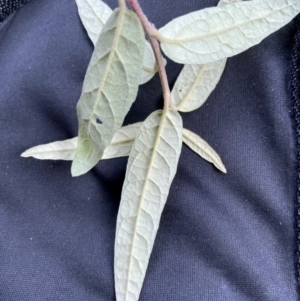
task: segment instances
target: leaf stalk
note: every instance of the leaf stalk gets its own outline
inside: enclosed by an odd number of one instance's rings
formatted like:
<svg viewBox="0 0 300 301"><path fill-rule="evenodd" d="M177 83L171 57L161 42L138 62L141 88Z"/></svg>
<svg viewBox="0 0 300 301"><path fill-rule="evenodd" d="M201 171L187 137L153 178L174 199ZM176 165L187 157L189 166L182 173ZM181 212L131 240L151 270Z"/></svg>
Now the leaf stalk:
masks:
<svg viewBox="0 0 300 301"><path fill-rule="evenodd" d="M126 7L126 0L118 0L119 6L121 9L127 8Z"/></svg>

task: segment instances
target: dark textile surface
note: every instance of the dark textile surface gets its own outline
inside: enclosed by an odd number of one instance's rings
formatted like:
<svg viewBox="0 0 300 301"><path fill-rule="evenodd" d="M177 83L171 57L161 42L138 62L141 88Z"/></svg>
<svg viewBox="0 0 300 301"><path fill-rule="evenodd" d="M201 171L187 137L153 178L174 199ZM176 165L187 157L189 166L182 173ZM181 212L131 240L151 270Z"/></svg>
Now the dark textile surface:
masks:
<svg viewBox="0 0 300 301"><path fill-rule="evenodd" d="M295 273L295 240L294 207L297 189L297 155L291 112L290 70L292 58L294 27L291 23L246 52L229 59L223 77L207 102L199 110L183 115L184 126L199 134L211 144L221 156L228 171L227 175L222 174L184 146L178 168L162 218L140 299L142 301L297 301L297 288ZM116 219L126 164L125 158L100 162L89 174L73 179L70 175L70 162L27 159L19 157L23 151L35 145L77 136L77 119L75 109L81 90L81 86L93 47L78 17L75 0L33 0L5 20L0 26L0 219L0 301L7 301L72 301L115 300L113 274L113 251ZM217 4L215 0L181 1L177 0L151 1L140 1L151 21L160 27L179 15ZM143 120L154 110L162 107L162 96L158 75L154 80L141 87L138 98L125 122L130 123ZM166 68L172 86L182 66L169 61ZM117 1L109 0L110 6L115 8Z"/></svg>
<svg viewBox="0 0 300 301"><path fill-rule="evenodd" d="M0 22L1 22L6 18L13 12L28 2L30 1L28 0L0 0Z"/></svg>
<svg viewBox="0 0 300 301"><path fill-rule="evenodd" d="M299 86L300 80L300 14L295 19L294 23L295 25L295 31L294 44L292 64L292 70L291 74L292 78L291 83L294 119L295 123L295 134L296 134L298 166L298 187L297 191L296 214L296 221L295 221L297 241L296 261L296 275L298 284L300 284L300 84ZM298 292L300 292L299 289L298 285Z"/></svg>

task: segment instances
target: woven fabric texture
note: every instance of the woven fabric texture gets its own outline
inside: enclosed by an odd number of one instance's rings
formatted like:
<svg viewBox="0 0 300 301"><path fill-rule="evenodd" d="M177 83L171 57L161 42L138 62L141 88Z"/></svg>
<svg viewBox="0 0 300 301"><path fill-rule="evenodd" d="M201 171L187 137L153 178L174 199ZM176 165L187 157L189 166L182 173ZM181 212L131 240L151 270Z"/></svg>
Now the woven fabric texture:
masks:
<svg viewBox="0 0 300 301"><path fill-rule="evenodd" d="M31 0L0 0L0 22L1 22L6 18L13 12Z"/></svg>

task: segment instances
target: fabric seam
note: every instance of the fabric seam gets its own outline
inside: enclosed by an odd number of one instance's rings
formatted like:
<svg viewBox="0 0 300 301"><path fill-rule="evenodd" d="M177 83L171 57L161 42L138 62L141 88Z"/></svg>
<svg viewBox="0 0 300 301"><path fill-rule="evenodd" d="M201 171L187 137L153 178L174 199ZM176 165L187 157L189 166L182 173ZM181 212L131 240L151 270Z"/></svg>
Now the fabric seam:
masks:
<svg viewBox="0 0 300 301"><path fill-rule="evenodd" d="M294 44L292 58L291 83L292 97L293 115L295 131L296 138L297 160L298 163L297 168L297 193L295 207L295 229L296 239L295 262L295 270L297 285L298 298L300 301L300 14L294 20L295 29Z"/></svg>

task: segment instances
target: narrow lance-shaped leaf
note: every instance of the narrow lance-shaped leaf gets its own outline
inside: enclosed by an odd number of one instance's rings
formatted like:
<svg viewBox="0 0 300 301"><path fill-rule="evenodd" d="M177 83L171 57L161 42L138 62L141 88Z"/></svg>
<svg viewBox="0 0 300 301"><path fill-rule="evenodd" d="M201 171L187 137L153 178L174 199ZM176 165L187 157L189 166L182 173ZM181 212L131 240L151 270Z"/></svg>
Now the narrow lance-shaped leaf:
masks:
<svg viewBox="0 0 300 301"><path fill-rule="evenodd" d="M73 160L76 152L77 147L78 137L74 137L74 138L61 141L58 141L33 147L27 150L20 155L23 157L33 157L37 159L46 160ZM135 123L121 128L116 132L111 142L105 149L102 159L110 159L120 157L129 156L132 146L138 131L142 123Z"/></svg>
<svg viewBox="0 0 300 301"><path fill-rule="evenodd" d="M20 157L31 157L42 160L67 160L65 161L73 160L74 158L77 147L78 137L73 137L75 138L67 139L68 140L57 141L45 144L38 145L28 149L20 155L22 156Z"/></svg>
<svg viewBox="0 0 300 301"><path fill-rule="evenodd" d="M105 25L98 40L85 77L82 94L77 106L77 112L79 124L78 146L71 170L74 177L85 173L95 166L103 154L105 148L111 141L115 132L120 128L125 117L136 97L142 70L142 63L144 51L144 32L140 22L135 13L124 8L116 9Z"/></svg>
<svg viewBox="0 0 300 301"><path fill-rule="evenodd" d="M259 43L266 37L280 28L292 20L300 11L300 0L254 0L234 3L220 7L214 7L201 10L176 18L159 30L161 36L161 46L165 54L173 60L179 63L188 64L205 64L238 54Z"/></svg>
<svg viewBox="0 0 300 301"><path fill-rule="evenodd" d="M109 18L113 12L111 8L101 0L76 0L78 8L79 15L84 26L90 38L94 45L96 44L104 25ZM152 48L148 41L145 41L145 49L143 61L143 68L141 77L139 83L143 84L149 81L155 74L157 72L156 63Z"/></svg>
<svg viewBox="0 0 300 301"><path fill-rule="evenodd" d="M58 160L73 161L77 147L78 137L73 138L61 141L57 141L46 144L39 145L31 148L22 153L20 157L31 157L42 160ZM111 143L107 146L101 159L102 160L129 156L133 144L140 127L142 123L137 123L120 128L117 132L116 132ZM227 172L221 160L215 151L198 135L186 129L183 129L183 142L187 145L200 156L209 162L214 164L217 168L223 172Z"/></svg>
<svg viewBox="0 0 300 301"><path fill-rule="evenodd" d="M157 111L151 114L142 125L133 146L129 159L121 198L121 202L118 215L115 245L115 284L117 301L134 301L138 300L156 235L159 225L160 217L166 201L172 181L175 175L182 144L182 121L178 112L170 110L168 111Z"/></svg>
<svg viewBox="0 0 300 301"><path fill-rule="evenodd" d="M227 172L225 167L221 160L221 159L214 149L204 140L201 137L194 133L184 128L183 133L183 142L188 146L196 153L204 159L211 163L213 163L216 168L217 168L224 173L226 173Z"/></svg>
<svg viewBox="0 0 300 301"><path fill-rule="evenodd" d="M73 138L61 141L57 141L32 147L21 154L22 157L31 157L42 160L58 160L73 161L77 147L78 137ZM136 123L120 128L115 134L111 143L107 146L101 159L102 160L129 156L133 144L142 123ZM217 153L198 135L186 129L183 129L183 142L204 159L213 164L222 172L226 172L226 169Z"/></svg>
<svg viewBox="0 0 300 301"><path fill-rule="evenodd" d="M207 99L218 83L223 73L226 63L227 59L223 59L215 62L199 65L200 64L185 65L182 70L177 79L171 93L172 101L179 111L184 112L189 112L197 109L204 104ZM218 6L222 6L236 2L240 0L221 0L218 4Z"/></svg>

